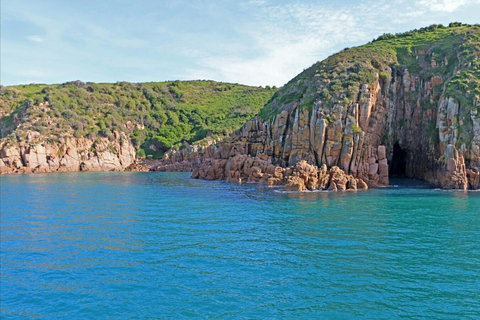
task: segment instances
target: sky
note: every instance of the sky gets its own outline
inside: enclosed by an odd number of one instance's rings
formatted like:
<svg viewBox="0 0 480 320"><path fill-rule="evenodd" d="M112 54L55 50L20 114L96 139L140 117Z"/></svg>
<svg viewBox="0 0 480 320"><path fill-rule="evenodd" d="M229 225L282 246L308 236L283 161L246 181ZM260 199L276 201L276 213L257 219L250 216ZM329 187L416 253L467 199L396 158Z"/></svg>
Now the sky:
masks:
<svg viewBox="0 0 480 320"><path fill-rule="evenodd" d="M268 0L168 0L151 1L143 0L94 0L73 1L57 0L1 0L0 84L5 85L36 83L60 83L76 80L87 82L115 82L120 81L139 82L204 79L259 86L273 85L281 86L306 68L345 48L364 44L384 33L402 32L434 24L447 24L455 21L472 24L480 23L480 0L406 0L372 1L368 0L302 1Z"/></svg>

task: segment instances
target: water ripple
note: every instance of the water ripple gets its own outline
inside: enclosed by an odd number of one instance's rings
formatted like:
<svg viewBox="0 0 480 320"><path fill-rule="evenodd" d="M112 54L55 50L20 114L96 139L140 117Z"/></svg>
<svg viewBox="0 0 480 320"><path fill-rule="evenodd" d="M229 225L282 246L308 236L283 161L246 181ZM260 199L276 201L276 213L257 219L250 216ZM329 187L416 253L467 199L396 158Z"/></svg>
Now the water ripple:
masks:
<svg viewBox="0 0 480 320"><path fill-rule="evenodd" d="M448 192L401 184L396 187L353 193L312 192L284 193L254 184L241 185L193 180L183 173L69 173L65 174L1 176L1 269L0 311L2 319L31 318L167 318L276 319L280 318L371 319L477 319L480 311L480 193Z"/></svg>

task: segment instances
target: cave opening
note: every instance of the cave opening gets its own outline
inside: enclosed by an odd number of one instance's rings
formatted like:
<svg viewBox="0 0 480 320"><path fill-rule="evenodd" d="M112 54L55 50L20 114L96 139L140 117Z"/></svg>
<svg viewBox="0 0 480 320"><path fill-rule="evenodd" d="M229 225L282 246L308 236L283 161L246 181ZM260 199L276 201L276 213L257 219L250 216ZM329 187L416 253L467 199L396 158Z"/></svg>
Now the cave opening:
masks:
<svg viewBox="0 0 480 320"><path fill-rule="evenodd" d="M394 145L393 150L393 155L390 167L390 176L404 177L406 174L406 165L407 151L400 147L400 146L397 141Z"/></svg>

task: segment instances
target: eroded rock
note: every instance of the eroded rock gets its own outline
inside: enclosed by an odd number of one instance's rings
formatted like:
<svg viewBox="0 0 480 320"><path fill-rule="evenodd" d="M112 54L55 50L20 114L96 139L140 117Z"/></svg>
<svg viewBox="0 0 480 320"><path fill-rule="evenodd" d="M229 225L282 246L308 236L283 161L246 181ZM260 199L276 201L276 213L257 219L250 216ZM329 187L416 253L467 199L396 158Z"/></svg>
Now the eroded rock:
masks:
<svg viewBox="0 0 480 320"><path fill-rule="evenodd" d="M116 134L114 142L105 138L94 140L86 138L69 138L63 139L63 142L47 142L38 140L38 135L34 136L37 140L28 139L26 141L13 145L6 142L0 146L0 173L4 174L9 173L36 173L57 172L80 171L123 171L135 162L136 157L135 150L129 139L123 134Z"/></svg>

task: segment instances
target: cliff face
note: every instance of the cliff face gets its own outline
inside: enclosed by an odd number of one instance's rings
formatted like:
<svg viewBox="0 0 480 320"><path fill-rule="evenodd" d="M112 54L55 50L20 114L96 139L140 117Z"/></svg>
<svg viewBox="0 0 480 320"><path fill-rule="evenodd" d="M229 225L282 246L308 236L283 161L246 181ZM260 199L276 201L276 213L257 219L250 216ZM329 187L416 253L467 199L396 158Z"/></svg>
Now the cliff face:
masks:
<svg viewBox="0 0 480 320"><path fill-rule="evenodd" d="M292 184L297 164L303 160L314 168L316 179L321 179L323 171L328 170L331 183L333 170L340 169L345 175L365 182L371 186L388 185L390 175L404 175L411 178L417 178L445 188L476 189L480 188L480 58L480 28L476 26L455 26L413 33L374 42L362 47L346 50L314 65L295 78L277 93L256 118L246 123L240 131L208 151L197 152L197 158L210 154L214 160L207 161L194 172L194 177L216 179L262 181L272 184ZM280 168L292 168L291 172L283 172L278 182L273 182L275 171L245 162L242 166L255 167L255 177L241 166L232 165L241 154ZM298 190L333 188L332 183L308 187L309 178L305 178ZM180 161L193 158L190 153L170 156Z"/></svg>
<svg viewBox="0 0 480 320"><path fill-rule="evenodd" d="M56 172L79 171L123 171L135 162L135 149L125 135L116 133L114 135L114 140L103 138L93 140L85 138L65 138L58 142L53 142L43 141L38 132L29 132L27 136L27 140L19 143L11 143L4 141L0 146L0 174L11 173L33 173Z"/></svg>

